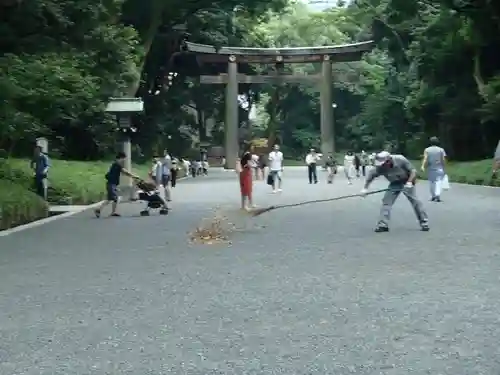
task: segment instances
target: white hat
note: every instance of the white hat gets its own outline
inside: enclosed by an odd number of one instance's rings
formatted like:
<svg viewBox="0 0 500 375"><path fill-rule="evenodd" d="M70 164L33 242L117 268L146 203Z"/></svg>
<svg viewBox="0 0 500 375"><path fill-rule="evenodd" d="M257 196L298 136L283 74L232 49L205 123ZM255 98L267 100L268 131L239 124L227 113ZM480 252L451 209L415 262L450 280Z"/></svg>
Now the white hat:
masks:
<svg viewBox="0 0 500 375"><path fill-rule="evenodd" d="M374 162L375 166L380 166L387 162L391 157L391 155L390 153L386 151L382 151L375 156L375 160Z"/></svg>

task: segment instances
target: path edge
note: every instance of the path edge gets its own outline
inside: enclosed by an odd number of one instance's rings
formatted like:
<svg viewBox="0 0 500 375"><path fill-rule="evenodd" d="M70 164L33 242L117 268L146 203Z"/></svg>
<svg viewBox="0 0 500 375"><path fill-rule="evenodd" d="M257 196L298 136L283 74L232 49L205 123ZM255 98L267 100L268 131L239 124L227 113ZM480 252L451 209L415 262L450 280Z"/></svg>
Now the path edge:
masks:
<svg viewBox="0 0 500 375"><path fill-rule="evenodd" d="M50 217L44 218L39 220L33 221L29 223L17 226L16 227L0 231L0 237L8 236L8 235L28 229L43 225L57 220L66 218L94 208L97 207L105 201L101 201L89 205L83 206L81 208Z"/></svg>
<svg viewBox="0 0 500 375"><path fill-rule="evenodd" d="M97 207L105 201L101 201L88 205L82 206L81 208L60 214L34 221L8 229L0 231L0 237L4 237L14 233L40 226L57 220L64 219L69 217ZM177 181L185 180L187 176L178 179Z"/></svg>

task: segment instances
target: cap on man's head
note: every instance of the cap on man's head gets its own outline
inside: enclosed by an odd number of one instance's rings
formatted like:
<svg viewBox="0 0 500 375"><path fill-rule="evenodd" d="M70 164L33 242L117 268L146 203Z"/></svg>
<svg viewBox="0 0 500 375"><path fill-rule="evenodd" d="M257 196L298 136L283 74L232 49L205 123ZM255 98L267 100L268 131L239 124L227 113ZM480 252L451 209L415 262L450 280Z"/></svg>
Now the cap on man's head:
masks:
<svg viewBox="0 0 500 375"><path fill-rule="evenodd" d="M391 159L391 155L390 153L386 151L379 152L381 153L376 154L374 163L376 167L377 166L381 166Z"/></svg>
<svg viewBox="0 0 500 375"><path fill-rule="evenodd" d="M434 136L430 138L430 143L433 145L437 145L439 144L439 140L438 137Z"/></svg>

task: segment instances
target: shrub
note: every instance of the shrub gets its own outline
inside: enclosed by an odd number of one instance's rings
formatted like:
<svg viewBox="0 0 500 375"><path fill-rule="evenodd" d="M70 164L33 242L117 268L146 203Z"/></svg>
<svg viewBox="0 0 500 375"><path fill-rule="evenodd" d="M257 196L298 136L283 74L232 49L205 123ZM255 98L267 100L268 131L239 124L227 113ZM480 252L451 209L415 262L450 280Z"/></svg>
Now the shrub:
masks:
<svg viewBox="0 0 500 375"><path fill-rule="evenodd" d="M20 225L47 217L49 212L47 203L35 194L21 185L5 180L0 180L0 230L11 228Z"/></svg>

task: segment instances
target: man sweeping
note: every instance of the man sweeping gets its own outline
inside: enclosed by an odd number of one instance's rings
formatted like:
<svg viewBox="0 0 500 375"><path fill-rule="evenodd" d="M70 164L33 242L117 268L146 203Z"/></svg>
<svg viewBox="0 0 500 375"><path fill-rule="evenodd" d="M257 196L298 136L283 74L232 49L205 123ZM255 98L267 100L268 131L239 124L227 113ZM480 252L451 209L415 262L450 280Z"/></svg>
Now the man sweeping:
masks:
<svg viewBox="0 0 500 375"><path fill-rule="evenodd" d="M421 231L429 231L428 218L427 214L421 202L416 195L415 183L417 172L408 159L401 155L392 155L386 151L382 151L375 156L375 168L369 171L364 187L360 194L364 196L367 194L369 186L374 179L380 176L384 176L389 182L389 190L385 192L382 203L379 220L374 232L389 232L389 224L392 207L397 199L400 193L404 194L410 202L413 208L421 227Z"/></svg>

